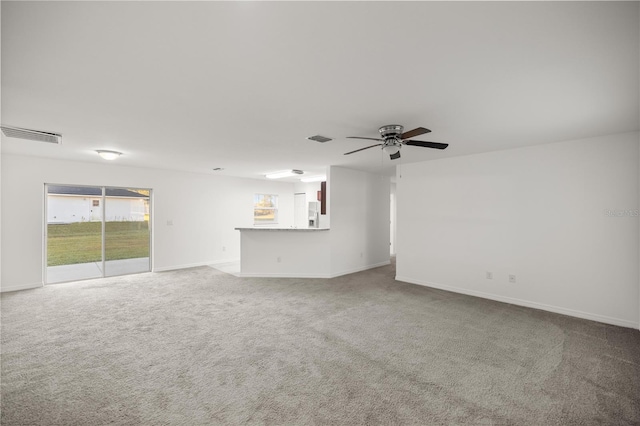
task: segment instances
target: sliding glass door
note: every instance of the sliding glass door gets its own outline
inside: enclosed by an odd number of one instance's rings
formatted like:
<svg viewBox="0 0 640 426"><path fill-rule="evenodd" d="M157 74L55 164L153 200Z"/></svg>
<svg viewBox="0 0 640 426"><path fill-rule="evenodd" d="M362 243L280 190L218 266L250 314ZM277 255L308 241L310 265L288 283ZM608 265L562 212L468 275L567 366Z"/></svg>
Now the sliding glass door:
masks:
<svg viewBox="0 0 640 426"><path fill-rule="evenodd" d="M47 255L46 282L52 283L102 277L102 187L77 186L47 185L47 198L46 251Z"/></svg>
<svg viewBox="0 0 640 426"><path fill-rule="evenodd" d="M150 271L150 249L149 210L150 190L114 188L105 188L105 227L104 232L105 276L121 275L142 272Z"/></svg>
<svg viewBox="0 0 640 426"><path fill-rule="evenodd" d="M150 271L150 197L151 193L150 189L54 185L46 185L46 263L45 280L47 284Z"/></svg>

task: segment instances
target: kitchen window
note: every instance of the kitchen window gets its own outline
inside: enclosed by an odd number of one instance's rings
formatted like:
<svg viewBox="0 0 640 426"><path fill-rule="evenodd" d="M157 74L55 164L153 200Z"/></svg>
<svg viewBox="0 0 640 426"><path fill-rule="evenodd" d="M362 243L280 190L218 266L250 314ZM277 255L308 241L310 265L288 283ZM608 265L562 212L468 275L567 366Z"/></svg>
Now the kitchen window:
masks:
<svg viewBox="0 0 640 426"><path fill-rule="evenodd" d="M268 194L254 194L254 225L278 224L278 195Z"/></svg>

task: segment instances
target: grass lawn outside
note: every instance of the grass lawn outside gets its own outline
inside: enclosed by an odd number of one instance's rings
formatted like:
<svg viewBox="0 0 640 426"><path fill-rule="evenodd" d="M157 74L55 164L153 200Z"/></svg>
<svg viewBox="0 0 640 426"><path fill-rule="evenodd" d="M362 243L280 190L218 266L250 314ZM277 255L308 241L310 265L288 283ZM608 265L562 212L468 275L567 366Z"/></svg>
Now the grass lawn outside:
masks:
<svg viewBox="0 0 640 426"><path fill-rule="evenodd" d="M47 255L47 266L54 266L94 262L101 262L101 239L102 226L101 222L82 222L67 224L48 224ZM105 261L145 257L149 257L149 230L148 221L137 221L133 222L105 222Z"/></svg>

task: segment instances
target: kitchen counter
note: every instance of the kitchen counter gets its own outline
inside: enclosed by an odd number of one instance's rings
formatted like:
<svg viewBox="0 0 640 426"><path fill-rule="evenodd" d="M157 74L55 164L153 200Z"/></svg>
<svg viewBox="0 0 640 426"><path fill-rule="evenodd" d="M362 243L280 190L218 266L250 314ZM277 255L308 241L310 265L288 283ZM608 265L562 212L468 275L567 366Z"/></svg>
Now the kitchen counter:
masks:
<svg viewBox="0 0 640 426"><path fill-rule="evenodd" d="M239 227L234 230L243 231L300 231L304 232L313 231L328 231L330 228L284 228L262 227Z"/></svg>
<svg viewBox="0 0 640 426"><path fill-rule="evenodd" d="M252 227L239 227L241 242L241 267L240 276L249 277L284 277L327 278L331 277L330 262L330 240L331 234L329 228L298 228Z"/></svg>

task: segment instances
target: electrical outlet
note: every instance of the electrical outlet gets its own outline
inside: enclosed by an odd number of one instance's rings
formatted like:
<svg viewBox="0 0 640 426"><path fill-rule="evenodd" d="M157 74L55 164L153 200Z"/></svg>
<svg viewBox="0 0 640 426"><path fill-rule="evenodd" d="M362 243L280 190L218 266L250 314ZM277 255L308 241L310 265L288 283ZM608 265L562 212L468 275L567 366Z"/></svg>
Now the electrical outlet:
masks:
<svg viewBox="0 0 640 426"><path fill-rule="evenodd" d="M173 224L173 220L167 220L167 222L166 222L168 226L172 226Z"/></svg>
<svg viewBox="0 0 640 426"><path fill-rule="evenodd" d="M277 259L277 263L281 263L281 257L278 256Z"/></svg>
<svg viewBox="0 0 640 426"><path fill-rule="evenodd" d="M516 283L516 276L511 274L509 276L509 283Z"/></svg>
<svg viewBox="0 0 640 426"><path fill-rule="evenodd" d="M486 273L486 279L493 279L493 273L488 271Z"/></svg>
<svg viewBox="0 0 640 426"><path fill-rule="evenodd" d="M223 246L222 249L223 252L227 251L226 250L226 246Z"/></svg>
<svg viewBox="0 0 640 426"><path fill-rule="evenodd" d="M361 258L363 258L363 252L361 252L360 255Z"/></svg>

